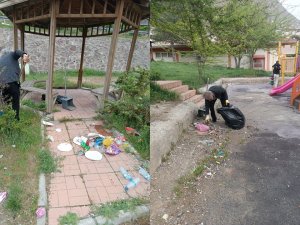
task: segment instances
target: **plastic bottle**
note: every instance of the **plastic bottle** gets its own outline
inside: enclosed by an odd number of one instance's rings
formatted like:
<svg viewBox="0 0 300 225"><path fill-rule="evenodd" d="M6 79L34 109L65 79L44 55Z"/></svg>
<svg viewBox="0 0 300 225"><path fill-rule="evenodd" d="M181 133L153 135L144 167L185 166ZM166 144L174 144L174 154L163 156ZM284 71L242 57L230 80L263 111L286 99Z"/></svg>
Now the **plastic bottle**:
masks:
<svg viewBox="0 0 300 225"><path fill-rule="evenodd" d="M90 150L90 146L89 146L83 141L81 141L81 145L86 151Z"/></svg>
<svg viewBox="0 0 300 225"><path fill-rule="evenodd" d="M125 179L130 180L132 179L132 176L129 174L127 170L122 167L120 167L120 171Z"/></svg>
<svg viewBox="0 0 300 225"><path fill-rule="evenodd" d="M140 181L140 179L138 178L133 178L135 179L131 179L129 183L124 187L126 188L124 188L126 192L130 189L136 187L137 185Z"/></svg>
<svg viewBox="0 0 300 225"><path fill-rule="evenodd" d="M146 180L150 181L151 177L149 173L144 169L141 167L139 169L139 174L141 174Z"/></svg>

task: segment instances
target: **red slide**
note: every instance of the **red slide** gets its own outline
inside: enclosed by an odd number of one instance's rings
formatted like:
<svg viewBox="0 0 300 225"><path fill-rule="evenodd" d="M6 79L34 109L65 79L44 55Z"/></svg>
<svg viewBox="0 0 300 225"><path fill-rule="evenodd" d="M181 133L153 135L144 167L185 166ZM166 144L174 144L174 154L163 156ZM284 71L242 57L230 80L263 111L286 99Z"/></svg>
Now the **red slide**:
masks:
<svg viewBox="0 0 300 225"><path fill-rule="evenodd" d="M294 82L300 75L300 74L297 74L296 76L288 81L282 85L276 88L274 88L270 91L269 95L271 96L279 94L284 92L291 88L292 88Z"/></svg>

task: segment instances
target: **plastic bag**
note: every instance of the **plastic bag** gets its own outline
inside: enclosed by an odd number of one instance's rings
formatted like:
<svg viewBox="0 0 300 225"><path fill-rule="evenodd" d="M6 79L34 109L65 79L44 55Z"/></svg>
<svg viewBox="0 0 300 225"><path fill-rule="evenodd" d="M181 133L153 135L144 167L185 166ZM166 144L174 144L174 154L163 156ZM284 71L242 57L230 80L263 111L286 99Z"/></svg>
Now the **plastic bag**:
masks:
<svg viewBox="0 0 300 225"><path fill-rule="evenodd" d="M232 105L229 106L231 107L222 107L218 109L217 110L217 111L223 118L224 119L227 126L233 129L240 129L244 127L245 123L245 118L242 112L236 107Z"/></svg>

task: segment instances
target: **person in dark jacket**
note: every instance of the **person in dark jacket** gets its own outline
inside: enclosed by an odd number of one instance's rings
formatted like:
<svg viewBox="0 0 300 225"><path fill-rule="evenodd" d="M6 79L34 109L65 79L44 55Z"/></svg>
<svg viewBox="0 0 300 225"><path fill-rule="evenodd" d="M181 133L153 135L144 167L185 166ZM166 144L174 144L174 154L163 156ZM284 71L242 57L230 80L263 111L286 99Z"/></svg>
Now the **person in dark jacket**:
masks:
<svg viewBox="0 0 300 225"><path fill-rule="evenodd" d="M29 61L29 57L27 53L21 50L16 50L14 51L3 53L5 54L0 57L0 83L2 94L2 96L4 103L8 104L12 103L12 109L15 111L16 115L16 119L19 120L20 98L20 72L19 59L22 58L22 59L25 64Z"/></svg>
<svg viewBox="0 0 300 225"><path fill-rule="evenodd" d="M281 64L280 66L279 61L275 61L277 62L272 66L273 68L273 72L274 82L273 86L275 89L278 85L279 78L281 69Z"/></svg>
<svg viewBox="0 0 300 225"><path fill-rule="evenodd" d="M228 106L229 104L227 92L222 86L219 86L215 85L217 86L211 86L208 91L204 92L203 95L203 96L205 100L205 112L206 116L205 118L205 122L208 123L210 119L209 115L209 111L210 111L212 120L212 122L216 122L217 120L215 113L214 106L217 99L218 99L221 101L222 107Z"/></svg>

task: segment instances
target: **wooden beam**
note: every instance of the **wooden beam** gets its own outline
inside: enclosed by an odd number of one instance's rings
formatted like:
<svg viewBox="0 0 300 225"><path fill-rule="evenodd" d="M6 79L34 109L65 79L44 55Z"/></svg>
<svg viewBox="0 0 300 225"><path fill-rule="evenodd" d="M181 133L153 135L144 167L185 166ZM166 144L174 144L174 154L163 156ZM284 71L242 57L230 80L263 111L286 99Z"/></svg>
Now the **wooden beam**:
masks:
<svg viewBox="0 0 300 225"><path fill-rule="evenodd" d="M25 51L25 37L24 30L24 26L23 24L21 31L21 50ZM25 80L25 63L24 65L23 60L21 60L21 67L22 65L21 74L21 82L24 82Z"/></svg>
<svg viewBox="0 0 300 225"><path fill-rule="evenodd" d="M117 17L117 15L115 14L59 14L58 13L57 18L113 18L113 19Z"/></svg>
<svg viewBox="0 0 300 225"><path fill-rule="evenodd" d="M113 67L114 63L115 54L120 27L122 18L123 9L124 5L124 0L119 0L117 3L117 7L116 14L117 12L117 17L114 22L114 26L113 33L111 39L111 43L108 57L108 61L107 66L105 80L103 92L103 99L102 97L100 108L103 109L104 107L104 103L108 96L109 88L111 80Z"/></svg>
<svg viewBox="0 0 300 225"><path fill-rule="evenodd" d="M123 16L122 15L122 20L126 23L134 27L134 28L138 28L139 26L140 25L136 24L127 18Z"/></svg>
<svg viewBox="0 0 300 225"><path fill-rule="evenodd" d="M56 0L52 0L50 6L50 12L51 18L50 25L49 44L49 50L48 57L49 61L48 66L48 77L46 86L47 96L46 94L47 109L47 113L52 113L53 105L52 91L53 85L53 77L54 67L55 49L55 45L56 25L56 21L57 7L58 1Z"/></svg>
<svg viewBox="0 0 300 225"><path fill-rule="evenodd" d="M35 17L29 18L24 19L16 20L16 24L19 24L29 22L36 21L38 20L50 18L50 14L48 14L44 15Z"/></svg>
<svg viewBox="0 0 300 225"><path fill-rule="evenodd" d="M132 40L130 49L127 62L126 69L127 73L130 69L131 65L134 51L136 43L136 42L138 35L139 28L136 28L134 31L134 32ZM140 22L140 17L139 20Z"/></svg>
<svg viewBox="0 0 300 225"><path fill-rule="evenodd" d="M84 55L85 47L85 43L87 35L87 29L85 26L83 29L83 34L82 47L81 52L80 67L78 77L77 88L81 88L82 86L82 81L83 67Z"/></svg>
<svg viewBox="0 0 300 225"><path fill-rule="evenodd" d="M18 48L18 30L16 22L16 9L14 6L13 13L13 23L14 39L14 50L17 50Z"/></svg>

